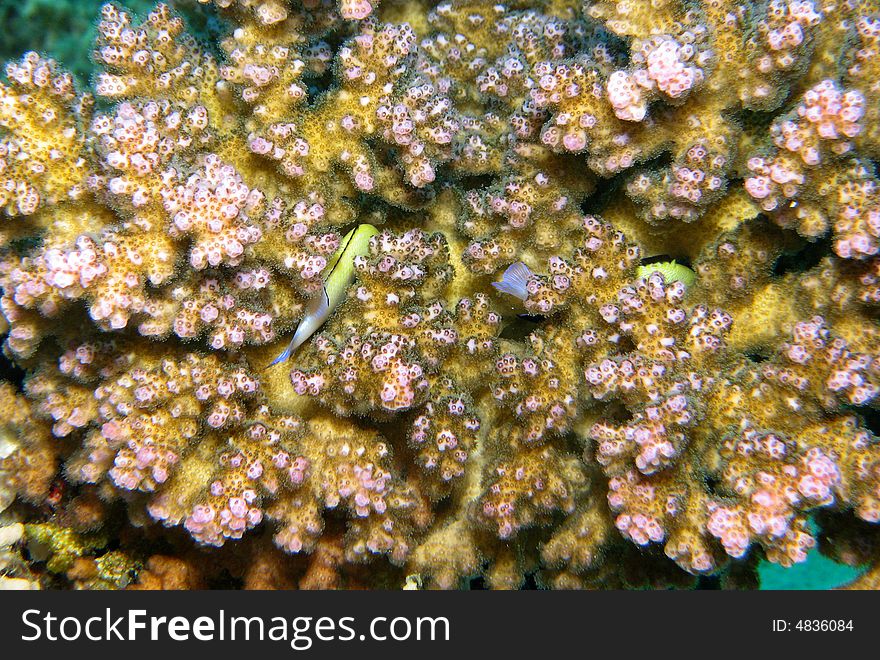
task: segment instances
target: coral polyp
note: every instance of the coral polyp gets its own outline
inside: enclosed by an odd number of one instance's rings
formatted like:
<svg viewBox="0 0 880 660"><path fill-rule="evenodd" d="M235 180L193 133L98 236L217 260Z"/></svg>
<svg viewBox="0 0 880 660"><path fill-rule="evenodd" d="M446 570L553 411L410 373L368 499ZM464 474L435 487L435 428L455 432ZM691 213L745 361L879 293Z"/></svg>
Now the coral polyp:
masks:
<svg viewBox="0 0 880 660"><path fill-rule="evenodd" d="M733 587L754 587L759 562L793 566L818 549L841 562L878 565L880 502L880 322L880 115L880 5L873 1L765 0L558 0L553 2L202 0L183 16L161 3L140 18L111 3L101 7L89 89L48 55L29 52L8 63L0 91L0 303L8 379L0 388L0 537L29 555L0 554L9 585L75 588L203 588L224 574L245 587L355 588L467 588L476 579L493 588L687 587L710 575ZM188 32L209 15L220 39Z"/></svg>

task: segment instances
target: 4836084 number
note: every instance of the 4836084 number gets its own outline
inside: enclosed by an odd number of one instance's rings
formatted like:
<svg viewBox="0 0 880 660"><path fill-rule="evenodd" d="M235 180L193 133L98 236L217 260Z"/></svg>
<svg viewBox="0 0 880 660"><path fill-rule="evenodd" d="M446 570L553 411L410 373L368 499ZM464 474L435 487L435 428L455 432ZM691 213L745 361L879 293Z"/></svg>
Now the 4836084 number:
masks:
<svg viewBox="0 0 880 660"><path fill-rule="evenodd" d="M800 620L794 625L795 630L806 632L849 631L853 630L853 620L831 620L807 619L805 620Z"/></svg>

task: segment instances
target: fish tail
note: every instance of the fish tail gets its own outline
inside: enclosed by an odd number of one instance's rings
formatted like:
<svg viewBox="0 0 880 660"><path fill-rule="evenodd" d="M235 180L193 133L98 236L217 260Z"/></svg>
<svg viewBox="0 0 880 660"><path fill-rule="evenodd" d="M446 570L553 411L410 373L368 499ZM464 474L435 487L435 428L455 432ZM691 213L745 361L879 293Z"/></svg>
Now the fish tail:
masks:
<svg viewBox="0 0 880 660"><path fill-rule="evenodd" d="M277 364L285 361L289 359L292 355L294 342L292 340L285 349L271 362L267 365L267 369Z"/></svg>
<svg viewBox="0 0 880 660"><path fill-rule="evenodd" d="M529 281L533 274L526 264L520 261L512 264L506 269L502 277L501 281L491 283L499 291L511 295L524 301L528 298L528 293L527 286Z"/></svg>

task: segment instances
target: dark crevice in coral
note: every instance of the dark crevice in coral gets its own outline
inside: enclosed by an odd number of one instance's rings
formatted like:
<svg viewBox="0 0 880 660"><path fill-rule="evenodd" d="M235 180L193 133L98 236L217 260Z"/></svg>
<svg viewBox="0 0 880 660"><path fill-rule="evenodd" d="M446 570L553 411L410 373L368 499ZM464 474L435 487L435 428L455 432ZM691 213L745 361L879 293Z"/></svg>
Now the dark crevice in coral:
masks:
<svg viewBox="0 0 880 660"><path fill-rule="evenodd" d="M569 431L561 435L560 442L561 446L563 446L565 451L575 456L583 457L588 441L576 432ZM588 462L592 461L592 454L589 459L584 459Z"/></svg>
<svg viewBox="0 0 880 660"><path fill-rule="evenodd" d="M322 97L326 95L327 91L333 88L334 76L333 67L328 66L326 71L321 74L306 79L307 95L306 105L312 107L316 105Z"/></svg>
<svg viewBox="0 0 880 660"><path fill-rule="evenodd" d="M638 169L641 170L655 171L669 166L673 160L673 156L671 151L666 150L657 155L638 164ZM623 175L631 174L632 170L628 170L621 173Z"/></svg>
<svg viewBox="0 0 880 660"><path fill-rule="evenodd" d="M523 584L518 588L521 590L537 590L542 588L538 582L538 578L537 571L525 574ZM468 590L489 590L490 588L483 576L479 576L470 579L468 583Z"/></svg>
<svg viewBox="0 0 880 660"><path fill-rule="evenodd" d="M769 132L770 127L777 118L779 114L778 110L768 111L764 111L745 109L737 111L731 111L725 114L740 126L754 133L761 134Z"/></svg>
<svg viewBox="0 0 880 660"><path fill-rule="evenodd" d="M837 562L852 566L863 566L874 561L877 555L877 549L880 544L880 530L877 525L851 516L839 510L817 510L812 518L817 531L816 536L819 542L819 552Z"/></svg>
<svg viewBox="0 0 880 660"><path fill-rule="evenodd" d="M662 254L648 257L641 259L641 265L650 265L650 264L666 262L674 260L677 264L691 268L692 268L692 263L689 257L685 255L676 255Z"/></svg>
<svg viewBox="0 0 880 660"><path fill-rule="evenodd" d="M623 184L623 178L621 173L608 179L601 180L600 179L594 192L583 199L580 205L580 209L583 214L588 215L600 214L619 190Z"/></svg>
<svg viewBox="0 0 880 660"><path fill-rule="evenodd" d="M498 337L512 341L525 342L529 334L539 327L546 317L529 315L522 314L512 318L502 330Z"/></svg>
<svg viewBox="0 0 880 660"><path fill-rule="evenodd" d="M456 191L465 192L475 190L483 190L488 189L491 185L497 181L497 176L493 174L477 174L475 175L463 175L455 179L454 187Z"/></svg>
<svg viewBox="0 0 880 660"><path fill-rule="evenodd" d="M631 336L626 335L622 335L618 340L617 344L618 350L616 351L620 354L626 354L633 353L637 352L637 347Z"/></svg>
<svg viewBox="0 0 880 660"><path fill-rule="evenodd" d="M354 33L351 27L342 29L339 33L316 35L309 40L309 46L315 46L321 42L329 47L331 56L324 71L319 73L306 69L303 74L303 80L306 84L307 99L306 106L313 107L333 90L338 89L337 80L337 68L335 64L341 47Z"/></svg>
<svg viewBox="0 0 880 660"><path fill-rule="evenodd" d="M622 402L615 400L609 401L599 401L597 411L601 416L602 419L610 423L621 425L629 424L633 419L633 412Z"/></svg>
<svg viewBox="0 0 880 660"><path fill-rule="evenodd" d="M830 237L811 242L805 242L798 250L785 252L777 258L773 265L772 272L774 276L781 276L790 273L799 273L806 272L820 263L822 259L832 254L832 241Z"/></svg>
<svg viewBox="0 0 880 660"><path fill-rule="evenodd" d="M207 583L208 589L215 590L215 589L224 590L241 590L244 585L244 581L239 577L233 576L229 570L224 568L221 572L209 578Z"/></svg>
<svg viewBox="0 0 880 660"><path fill-rule="evenodd" d="M870 408L866 406L854 406L847 408L852 412L858 415L862 418L864 426L876 436L880 437L880 410L874 408Z"/></svg>
<svg viewBox="0 0 880 660"><path fill-rule="evenodd" d="M720 575L706 576L704 575L697 578L696 590L721 590L722 588Z"/></svg>
<svg viewBox="0 0 880 660"><path fill-rule="evenodd" d="M481 575L470 580L468 586L470 590L487 590L488 588L485 582L485 580Z"/></svg>
<svg viewBox="0 0 880 660"><path fill-rule="evenodd" d="M25 256L37 249L43 244L43 236L40 235L11 239L8 244L9 249L17 256Z"/></svg>
<svg viewBox="0 0 880 660"><path fill-rule="evenodd" d="M0 352L0 381L12 383L18 392L23 392L23 382L26 375L26 372L13 363L3 352Z"/></svg>
<svg viewBox="0 0 880 660"><path fill-rule="evenodd" d="M719 492L720 480L712 476L707 476L705 479L706 492L713 496L720 496L723 494Z"/></svg>
<svg viewBox="0 0 880 660"><path fill-rule="evenodd" d="M747 359L754 363L761 363L765 361L770 357L763 351L757 349L749 351L744 354Z"/></svg>
<svg viewBox="0 0 880 660"><path fill-rule="evenodd" d="M535 590L539 589L536 573L533 572L526 574L524 582L520 589L525 590Z"/></svg>

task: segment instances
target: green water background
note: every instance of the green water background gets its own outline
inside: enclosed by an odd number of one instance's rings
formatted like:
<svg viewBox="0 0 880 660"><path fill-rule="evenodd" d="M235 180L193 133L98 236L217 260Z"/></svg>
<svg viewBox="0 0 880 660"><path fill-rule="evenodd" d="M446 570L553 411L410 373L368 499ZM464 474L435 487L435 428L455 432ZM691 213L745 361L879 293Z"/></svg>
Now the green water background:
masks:
<svg viewBox="0 0 880 660"><path fill-rule="evenodd" d="M810 553L807 561L787 569L765 561L759 565L760 589L807 590L830 589L847 583L859 576L863 569L855 568L837 563L821 555L818 551L814 550Z"/></svg>

